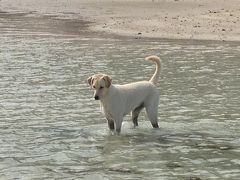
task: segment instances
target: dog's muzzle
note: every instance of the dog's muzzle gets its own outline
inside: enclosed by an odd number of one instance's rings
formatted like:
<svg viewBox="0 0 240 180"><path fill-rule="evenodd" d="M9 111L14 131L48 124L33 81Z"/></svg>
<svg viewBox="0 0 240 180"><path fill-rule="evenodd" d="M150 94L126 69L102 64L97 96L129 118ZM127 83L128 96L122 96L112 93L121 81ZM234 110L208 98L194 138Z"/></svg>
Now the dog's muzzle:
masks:
<svg viewBox="0 0 240 180"><path fill-rule="evenodd" d="M95 100L99 100L99 96L95 96L94 98Z"/></svg>

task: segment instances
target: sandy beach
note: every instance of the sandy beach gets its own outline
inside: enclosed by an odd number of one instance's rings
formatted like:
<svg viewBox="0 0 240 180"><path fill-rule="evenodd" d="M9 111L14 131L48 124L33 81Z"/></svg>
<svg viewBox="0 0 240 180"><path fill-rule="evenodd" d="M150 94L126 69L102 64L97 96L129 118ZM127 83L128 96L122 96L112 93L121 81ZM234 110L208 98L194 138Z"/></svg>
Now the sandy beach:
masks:
<svg viewBox="0 0 240 180"><path fill-rule="evenodd" d="M5 12L23 12L30 13L33 15L51 15L63 18L70 18L79 19L92 22L89 28L94 31L127 36L160 38L179 39L221 40L222 41L240 41L240 9L239 0L55 0L51 1L45 0L0 0L0 11Z"/></svg>

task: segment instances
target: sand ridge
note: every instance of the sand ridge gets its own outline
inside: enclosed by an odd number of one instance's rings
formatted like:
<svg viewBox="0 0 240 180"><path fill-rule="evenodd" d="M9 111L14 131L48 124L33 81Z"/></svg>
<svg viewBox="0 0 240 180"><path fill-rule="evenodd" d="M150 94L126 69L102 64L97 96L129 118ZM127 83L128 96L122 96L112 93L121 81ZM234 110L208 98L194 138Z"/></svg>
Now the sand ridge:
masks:
<svg viewBox="0 0 240 180"><path fill-rule="evenodd" d="M0 3L0 11L30 11L39 14L53 14L61 16L68 16L71 18L80 18L84 20L93 22L90 27L91 30L128 36L162 38L177 39L190 39L213 40L240 41L240 5L239 0L56 0L52 1L42 0L2 0Z"/></svg>

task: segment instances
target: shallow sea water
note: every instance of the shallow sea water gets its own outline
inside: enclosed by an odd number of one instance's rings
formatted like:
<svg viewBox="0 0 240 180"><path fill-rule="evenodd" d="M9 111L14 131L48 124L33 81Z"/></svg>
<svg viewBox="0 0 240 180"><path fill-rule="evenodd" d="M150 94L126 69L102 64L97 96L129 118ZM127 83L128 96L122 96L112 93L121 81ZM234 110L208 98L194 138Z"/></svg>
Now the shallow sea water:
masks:
<svg viewBox="0 0 240 180"><path fill-rule="evenodd" d="M190 179L240 179L240 43L232 42L194 41L145 39L141 38L123 38L86 32L84 23L76 20L58 19L54 17L36 17L31 14L9 14L1 11L0 16L0 179L130 179L161 179L165 180ZM115 83L120 84L149 79L154 71L154 65L144 60L145 56L154 54L161 56L163 68L158 86L160 93L159 118L160 130L153 130L143 111L139 118L139 127L134 130L129 116L125 117L121 135L110 135L106 121L99 107L99 102L93 100L92 93L86 79L91 75L97 72L103 72L110 75Z"/></svg>

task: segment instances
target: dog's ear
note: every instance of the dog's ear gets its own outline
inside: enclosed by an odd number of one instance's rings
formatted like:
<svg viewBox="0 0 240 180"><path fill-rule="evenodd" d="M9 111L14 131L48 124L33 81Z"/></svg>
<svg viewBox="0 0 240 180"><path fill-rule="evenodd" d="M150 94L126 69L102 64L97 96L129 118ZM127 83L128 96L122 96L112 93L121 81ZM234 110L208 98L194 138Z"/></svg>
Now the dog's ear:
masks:
<svg viewBox="0 0 240 180"><path fill-rule="evenodd" d="M109 88L112 83L112 80L109 76L105 75L104 74L103 79L105 82L107 88Z"/></svg>
<svg viewBox="0 0 240 180"><path fill-rule="evenodd" d="M89 85L92 86L92 82L93 78L92 76L87 79Z"/></svg>

